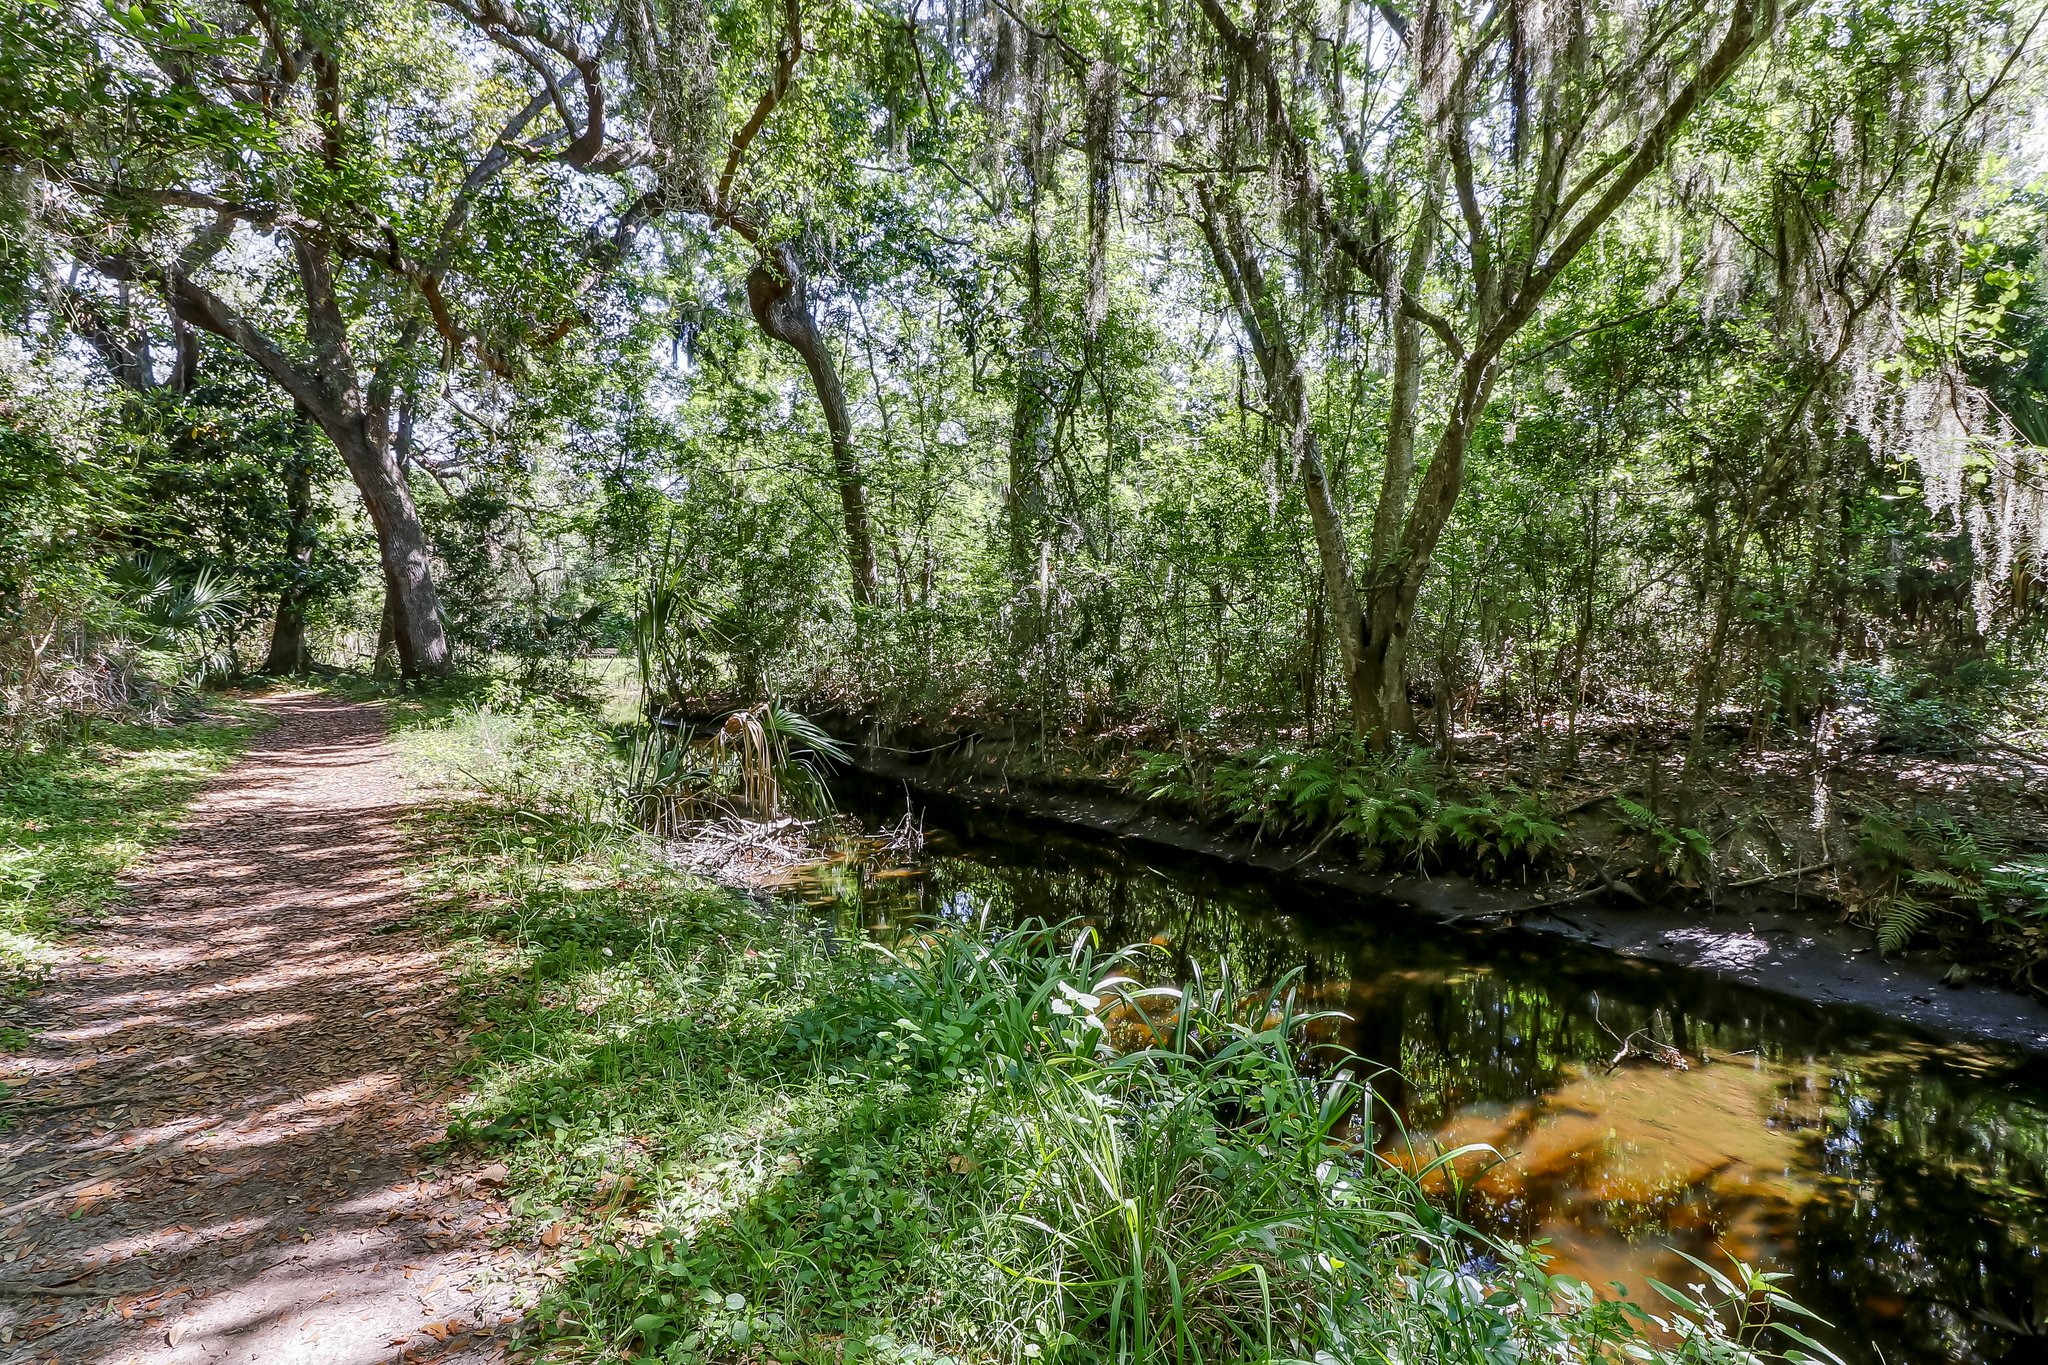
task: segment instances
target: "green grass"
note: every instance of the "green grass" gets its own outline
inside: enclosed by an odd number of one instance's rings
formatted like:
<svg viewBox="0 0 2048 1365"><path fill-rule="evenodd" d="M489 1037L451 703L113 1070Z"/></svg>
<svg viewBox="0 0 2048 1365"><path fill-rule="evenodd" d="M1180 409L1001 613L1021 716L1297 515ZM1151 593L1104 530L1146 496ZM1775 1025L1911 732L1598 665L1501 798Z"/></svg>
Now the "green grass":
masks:
<svg viewBox="0 0 2048 1365"><path fill-rule="evenodd" d="M980 1361L1171 1362L1314 1359L1435 1362L1764 1359L1759 1320L1793 1312L1764 1276L1701 1266L1703 1289L1659 1310L1674 1347L1645 1342L1652 1314L1544 1272L1538 1252L1488 1241L1427 1198L1417 1175L1379 1159L1356 1121L1365 1082L1337 1055L1307 1054L1287 996L1225 981L1139 987L1165 964L1140 954L1105 954L1076 928L957 926L885 947L835 938L820 920L678 875L592 808L589 788L605 751L558 709L535 715L463 708L397 737L409 760L447 783L416 815L423 920L443 934L478 1048L450 1141L503 1162L521 1236L559 1247L568 1263L525 1319L525 1346L538 1358L565 1361Z"/></svg>
<svg viewBox="0 0 2048 1365"><path fill-rule="evenodd" d="M205 781L234 762L263 721L231 702L219 702L214 715L168 726L100 725L86 738L55 751L0 758L0 979L17 984L36 976L69 921L91 918L116 894L119 875L148 849L165 840Z"/></svg>

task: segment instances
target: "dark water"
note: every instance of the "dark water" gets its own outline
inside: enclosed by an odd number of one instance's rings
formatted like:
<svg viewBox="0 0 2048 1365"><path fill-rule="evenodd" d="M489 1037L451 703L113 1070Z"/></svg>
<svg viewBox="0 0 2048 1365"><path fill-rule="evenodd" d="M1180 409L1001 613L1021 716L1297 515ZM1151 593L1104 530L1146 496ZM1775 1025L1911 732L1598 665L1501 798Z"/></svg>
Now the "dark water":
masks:
<svg viewBox="0 0 2048 1365"><path fill-rule="evenodd" d="M1410 1133L1448 1143L1485 1142L1510 1155L1463 1196L1472 1220L1518 1239L1548 1238L1556 1268L1657 1303L1647 1279L1683 1284L1702 1278L1672 1248L1713 1261L1727 1253L1792 1275L1787 1288L1836 1326L1818 1334L1851 1362L2048 1362L2048 1067L1984 1049L1943 1045L1856 1011L1817 1007L1551 940L1425 926L1403 911L1190 859L1065 835L1041 826L958 814L936 828L916 865L835 864L804 872L790 889L855 925L873 929L984 910L1001 919L1090 920L1110 944L1160 938L1177 954L1257 984L1303 967L1305 1003L1347 1012L1343 1041L1364 1057L1399 1069L1385 1093ZM1608 1065L1622 1038L1642 1029L1679 1048L1690 1066Z"/></svg>

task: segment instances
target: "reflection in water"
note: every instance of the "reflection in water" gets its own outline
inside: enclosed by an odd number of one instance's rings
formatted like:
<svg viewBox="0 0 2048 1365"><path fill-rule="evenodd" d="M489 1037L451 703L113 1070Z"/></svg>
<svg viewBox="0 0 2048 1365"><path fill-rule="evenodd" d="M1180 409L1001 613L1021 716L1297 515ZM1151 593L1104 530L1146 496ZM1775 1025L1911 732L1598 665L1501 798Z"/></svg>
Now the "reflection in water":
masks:
<svg viewBox="0 0 2048 1365"><path fill-rule="evenodd" d="M919 869L834 864L802 872L790 889L840 917L843 929L873 932L944 918L1087 920L1112 944L1151 939L1210 971L1225 962L1242 982L1271 982L1302 967L1304 1004L1345 1011L1344 1046L1393 1070L1378 1081L1385 1129L1441 1146L1489 1143L1505 1161L1461 1160L1454 1196L1474 1221L1520 1239L1547 1238L1558 1269L1646 1298L1649 1277L1682 1284L1701 1278L1675 1249L1712 1261L1725 1253L1792 1274L1791 1291L1838 1327L1822 1336L1857 1363L2048 1360L2048 1102L2039 1067L1971 1049L1937 1046L1852 1011L1827 1010L1564 944L1414 925L1392 912L1200 862L1150 858L1032 827L962 817L954 832L936 834ZM1689 1067L1609 1062L1636 1029L1679 1048Z"/></svg>

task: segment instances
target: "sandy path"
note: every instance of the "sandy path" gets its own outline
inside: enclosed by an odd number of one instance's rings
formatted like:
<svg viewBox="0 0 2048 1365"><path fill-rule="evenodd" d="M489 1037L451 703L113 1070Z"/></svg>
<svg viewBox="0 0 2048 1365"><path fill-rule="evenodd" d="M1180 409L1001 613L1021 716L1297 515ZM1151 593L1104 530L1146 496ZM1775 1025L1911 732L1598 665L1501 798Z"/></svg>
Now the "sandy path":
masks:
<svg viewBox="0 0 2048 1365"><path fill-rule="evenodd" d="M288 1364L499 1360L519 1258L491 1247L504 1213L468 1179L425 1168L423 1149L443 1134L447 1091L433 1088L465 1047L436 958L397 926L410 913L400 881L406 851L394 820L408 797L373 709L303 694L264 700L278 725L202 795L180 837L127 877L128 900L77 945L31 1007L36 1044L9 1064L19 1122L0 1143L0 1361L168 1365L172 1362Z"/></svg>

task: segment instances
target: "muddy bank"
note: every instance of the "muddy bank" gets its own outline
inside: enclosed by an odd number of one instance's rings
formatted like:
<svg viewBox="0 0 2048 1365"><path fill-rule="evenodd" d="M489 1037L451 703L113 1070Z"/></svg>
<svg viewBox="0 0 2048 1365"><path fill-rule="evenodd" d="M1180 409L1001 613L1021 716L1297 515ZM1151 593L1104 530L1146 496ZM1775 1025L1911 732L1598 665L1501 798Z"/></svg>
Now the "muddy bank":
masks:
<svg viewBox="0 0 2048 1365"><path fill-rule="evenodd" d="M1949 1039L1989 1042L2048 1057L2048 1004L2018 991L1980 983L1945 985L1948 964L1926 951L1883 960L1870 932L1838 921L1830 904L1799 901L1796 894L1760 892L1725 894L1716 905L1637 905L1611 893L1575 896L1556 886L1525 891L1489 886L1458 876L1390 875L1363 871L1332 854L1260 845L1157 812L1138 801L1088 790L1079 782L1060 788L987 777L954 765L855 740L851 750L856 765L871 777L908 788L926 803L1013 814L1219 860L1359 896L1383 912L1402 908L1476 930L1556 936L1630 956L1684 967L1815 1004L1857 1007Z"/></svg>

